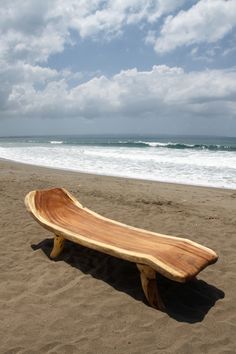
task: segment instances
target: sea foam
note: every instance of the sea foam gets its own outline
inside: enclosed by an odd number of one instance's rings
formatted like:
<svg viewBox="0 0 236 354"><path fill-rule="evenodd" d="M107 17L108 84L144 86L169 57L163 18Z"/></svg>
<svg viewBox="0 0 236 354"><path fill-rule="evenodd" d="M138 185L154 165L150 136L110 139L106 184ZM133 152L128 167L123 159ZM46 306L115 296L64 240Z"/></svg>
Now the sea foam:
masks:
<svg viewBox="0 0 236 354"><path fill-rule="evenodd" d="M75 139L70 141L68 138L60 139L31 139L13 142L8 140L0 141L0 157L30 164L107 175L146 179L151 180L207 186L229 188L236 189L236 152L233 150L198 148L190 148L194 145L205 145L203 144L183 144L190 145L189 148L169 148L170 144L174 145L178 143L168 141L164 142L132 139L127 145L127 140L123 140L121 144L119 140L107 142L102 140L96 141L90 140L77 143ZM150 144L144 148L136 145L142 143Z"/></svg>

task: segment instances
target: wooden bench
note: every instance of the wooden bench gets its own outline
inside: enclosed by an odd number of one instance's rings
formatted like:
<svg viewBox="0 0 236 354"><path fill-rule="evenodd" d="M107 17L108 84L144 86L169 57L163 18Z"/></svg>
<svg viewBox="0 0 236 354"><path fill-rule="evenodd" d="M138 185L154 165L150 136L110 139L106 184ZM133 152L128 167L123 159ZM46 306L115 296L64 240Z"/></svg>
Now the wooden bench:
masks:
<svg viewBox="0 0 236 354"><path fill-rule="evenodd" d="M126 260L136 263L140 273L142 287L146 297L150 305L164 311L164 306L157 287L156 272L172 280L179 282L185 282L193 278L203 269L207 266L216 262L218 257L214 251L187 239L160 234L129 226L104 217L82 206L67 190L60 188L54 188L56 189L32 191L25 196L25 204L27 209L38 223L55 234L54 241L54 246L50 255L51 259L57 257L62 251L65 238L86 247Z"/></svg>

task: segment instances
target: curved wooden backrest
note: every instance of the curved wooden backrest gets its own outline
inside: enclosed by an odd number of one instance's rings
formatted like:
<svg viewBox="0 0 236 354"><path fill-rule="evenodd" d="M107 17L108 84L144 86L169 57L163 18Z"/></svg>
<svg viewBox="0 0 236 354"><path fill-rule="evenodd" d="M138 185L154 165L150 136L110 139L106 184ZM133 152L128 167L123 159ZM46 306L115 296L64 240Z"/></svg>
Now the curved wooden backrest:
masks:
<svg viewBox="0 0 236 354"><path fill-rule="evenodd" d="M183 282L192 278L208 265L216 262L218 257L214 251L187 239L164 235L132 227L106 218L84 207L67 191L61 188L54 188L56 189L32 191L26 195L25 202L27 209L42 226L56 234L64 236L65 238L90 248L133 262L150 266L156 271L173 280Z"/></svg>

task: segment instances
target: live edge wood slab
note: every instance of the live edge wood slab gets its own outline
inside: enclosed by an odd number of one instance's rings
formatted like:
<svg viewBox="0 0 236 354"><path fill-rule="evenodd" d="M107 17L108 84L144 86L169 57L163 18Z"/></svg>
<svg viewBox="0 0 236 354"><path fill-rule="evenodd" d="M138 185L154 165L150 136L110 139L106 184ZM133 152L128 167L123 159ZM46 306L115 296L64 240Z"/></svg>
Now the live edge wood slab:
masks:
<svg viewBox="0 0 236 354"><path fill-rule="evenodd" d="M50 255L51 258L55 258L60 254L63 249L65 238L81 245L110 255L136 263L140 273L142 287L146 297L150 305L160 310L164 310L165 307L158 290L157 283L156 274L159 273L172 280L183 283L193 278L203 269L207 266L216 262L218 258L217 254L212 250L187 239L156 233L126 225L104 217L82 206L76 198L71 195L68 191L62 188L53 188L55 189L31 191L25 196L25 204L27 209L37 222L47 229L55 234L54 241L54 246Z"/></svg>

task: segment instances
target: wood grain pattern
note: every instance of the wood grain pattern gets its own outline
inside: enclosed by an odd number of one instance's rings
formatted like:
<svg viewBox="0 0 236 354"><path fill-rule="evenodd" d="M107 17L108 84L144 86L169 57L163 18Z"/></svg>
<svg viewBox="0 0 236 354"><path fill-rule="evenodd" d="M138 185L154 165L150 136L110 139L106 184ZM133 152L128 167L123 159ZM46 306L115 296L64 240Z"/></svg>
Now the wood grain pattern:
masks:
<svg viewBox="0 0 236 354"><path fill-rule="evenodd" d="M165 306L161 298L157 285L156 272L150 267L146 265L137 264L137 268L139 269L141 282L144 293L148 301L151 306L162 311L166 310L165 309Z"/></svg>
<svg viewBox="0 0 236 354"><path fill-rule="evenodd" d="M214 251L208 248L186 239L152 232L132 227L106 218L84 207L65 189L56 188L49 190L39 190L28 193L25 199L25 203L28 210L37 221L47 229L51 231L56 235L60 235L60 238L56 237L54 241L54 248L51 255L53 257L61 252L63 245L59 243L65 238L87 247L130 261L142 266L147 266L153 270L175 281L184 282L194 277L203 269L207 266L216 262L218 257ZM149 268L138 268L141 269L141 280L143 285L146 281L144 275L148 278L148 272L144 271ZM150 285L150 280L146 282Z"/></svg>
<svg viewBox="0 0 236 354"><path fill-rule="evenodd" d="M50 257L54 259L55 258L59 256L62 251L64 247L64 243L65 239L63 236L55 234L54 239L54 245L52 250L50 254Z"/></svg>

